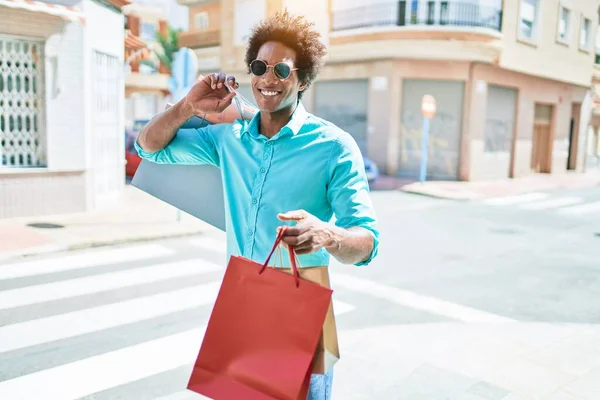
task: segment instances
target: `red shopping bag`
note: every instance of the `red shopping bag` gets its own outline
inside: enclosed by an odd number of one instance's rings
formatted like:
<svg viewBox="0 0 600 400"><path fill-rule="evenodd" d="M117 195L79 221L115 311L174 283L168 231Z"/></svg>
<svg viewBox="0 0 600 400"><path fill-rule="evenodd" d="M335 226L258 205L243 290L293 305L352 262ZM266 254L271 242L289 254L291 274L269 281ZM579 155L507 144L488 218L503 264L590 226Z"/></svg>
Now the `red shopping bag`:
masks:
<svg viewBox="0 0 600 400"><path fill-rule="evenodd" d="M278 236L269 256L263 265L242 257L231 257L214 307L207 328L205 336L188 384L188 389L217 400L265 400L272 399L289 400L306 399L311 373L311 365L331 300L332 290L314 283L300 279L292 248L290 253L293 275L278 270L267 266L284 233L283 229Z"/></svg>

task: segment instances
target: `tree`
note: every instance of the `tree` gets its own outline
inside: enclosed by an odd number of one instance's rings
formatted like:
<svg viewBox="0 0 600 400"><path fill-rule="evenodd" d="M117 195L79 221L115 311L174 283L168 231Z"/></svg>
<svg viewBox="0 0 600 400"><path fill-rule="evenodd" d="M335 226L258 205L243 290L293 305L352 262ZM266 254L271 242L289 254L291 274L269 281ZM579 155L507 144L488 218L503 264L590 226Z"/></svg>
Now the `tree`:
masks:
<svg viewBox="0 0 600 400"><path fill-rule="evenodd" d="M166 71L164 72L171 74L173 60L178 50L179 50L178 37L180 30L167 26L167 35L163 35L158 31L156 37L159 47L152 49L158 60L164 67ZM141 63L152 68L156 71L160 72L160 66L157 66L155 61L151 60L143 60Z"/></svg>

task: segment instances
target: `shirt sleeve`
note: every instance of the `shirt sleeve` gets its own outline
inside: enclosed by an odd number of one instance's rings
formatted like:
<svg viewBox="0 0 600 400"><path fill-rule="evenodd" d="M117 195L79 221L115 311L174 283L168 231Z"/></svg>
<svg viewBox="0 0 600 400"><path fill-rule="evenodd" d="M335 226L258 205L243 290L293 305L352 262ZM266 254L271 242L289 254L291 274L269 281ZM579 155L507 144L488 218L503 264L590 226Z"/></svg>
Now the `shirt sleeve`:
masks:
<svg viewBox="0 0 600 400"><path fill-rule="evenodd" d="M135 147L140 157L155 163L164 164L173 164L194 165L209 164L219 167L220 161L218 140L224 124L192 129L179 129L172 141L162 150L155 152L148 152L141 148L136 139Z"/></svg>
<svg viewBox="0 0 600 400"><path fill-rule="evenodd" d="M370 196L370 191L361 152L353 138L349 134L345 134L336 140L329 162L329 171L330 177L328 191L328 199L336 218L336 225L346 229L353 227L361 227L371 232L374 242L373 249L368 259L355 265L360 266L367 265L374 259L378 252L379 238L376 215Z"/></svg>

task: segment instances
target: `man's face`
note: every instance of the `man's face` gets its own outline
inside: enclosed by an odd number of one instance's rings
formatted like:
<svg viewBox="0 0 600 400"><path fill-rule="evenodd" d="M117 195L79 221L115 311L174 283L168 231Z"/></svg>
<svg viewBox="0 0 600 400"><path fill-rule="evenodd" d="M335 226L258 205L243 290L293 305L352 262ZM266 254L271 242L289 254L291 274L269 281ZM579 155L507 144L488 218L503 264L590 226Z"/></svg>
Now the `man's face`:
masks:
<svg viewBox="0 0 600 400"><path fill-rule="evenodd" d="M273 68L269 67L266 72L261 76L252 75L251 81L253 93L255 97L258 107L262 112L269 113L274 113L285 109L294 107L298 97L298 92L305 89L306 85L299 81L297 71L292 71L289 77L284 80L275 75ZM278 42L267 42L261 46L256 59L264 61L267 65L272 66L278 63L283 62L287 64L293 69L295 68L296 54L294 50Z"/></svg>

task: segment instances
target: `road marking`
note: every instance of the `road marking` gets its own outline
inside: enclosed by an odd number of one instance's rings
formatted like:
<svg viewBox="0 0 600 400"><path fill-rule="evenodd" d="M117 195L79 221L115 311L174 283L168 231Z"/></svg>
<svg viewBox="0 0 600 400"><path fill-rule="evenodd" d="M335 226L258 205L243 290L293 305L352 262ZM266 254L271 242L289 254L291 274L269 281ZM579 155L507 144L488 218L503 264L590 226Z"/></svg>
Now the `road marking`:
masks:
<svg viewBox="0 0 600 400"><path fill-rule="evenodd" d="M227 250L226 245L226 241L217 239L207 236L200 236L202 237L193 238L188 241L192 246L201 248L213 251L225 253Z"/></svg>
<svg viewBox="0 0 600 400"><path fill-rule="evenodd" d="M149 244L124 248L85 252L85 253L52 258L47 258L4 265L0 265L0 280L17 278L64 271L80 269L113 264L142 260L171 255L175 252L161 245L153 244Z"/></svg>
<svg viewBox="0 0 600 400"><path fill-rule="evenodd" d="M567 207L557 210L558 213L566 215L582 215L598 211L600 211L600 201L594 202L575 206Z"/></svg>
<svg viewBox="0 0 600 400"><path fill-rule="evenodd" d="M50 317L43 318L5 326L0 328L0 353L81 335L166 315L176 312L215 303L221 281L217 281L171 292L159 294L113 304L90 308Z"/></svg>
<svg viewBox="0 0 600 400"><path fill-rule="evenodd" d="M487 199L482 202L486 204L498 206L520 204L532 201L542 200L550 196L546 193L532 192L534 193L529 193L520 195L503 197Z"/></svg>
<svg viewBox="0 0 600 400"><path fill-rule="evenodd" d="M39 399L56 399L67 400L76 399L165 372L180 367L192 364L196 359L206 327L202 327L107 353L22 376L0 383L0 399L22 400Z"/></svg>
<svg viewBox="0 0 600 400"><path fill-rule="evenodd" d="M78 296L92 294L127 287L166 280L179 277L198 275L223 269L218 265L198 258L184 261L156 265L128 270L85 277L9 290L0 292L0 310Z"/></svg>
<svg viewBox="0 0 600 400"><path fill-rule="evenodd" d="M581 198L575 197L561 197L544 201L526 204L520 206L521 209L532 210L544 210L561 207L568 206L580 203L583 201Z"/></svg>
<svg viewBox="0 0 600 400"><path fill-rule="evenodd" d="M334 312L335 316L339 316L346 313L350 312L356 309L356 307L350 304L333 299L333 304Z"/></svg>
<svg viewBox="0 0 600 400"><path fill-rule="evenodd" d="M161 397L155 400L202 400L206 399L210 400L211 399L202 395L189 390L185 390L183 391L175 392L175 393L165 396Z"/></svg>
<svg viewBox="0 0 600 400"><path fill-rule="evenodd" d="M359 292L376 297L407 307L428 312L434 314L453 319L471 323L499 323L516 322L515 320L483 311L437 299L429 297L370 281L363 278L359 278L348 275L335 273L331 276L332 285L340 285L350 290Z"/></svg>

